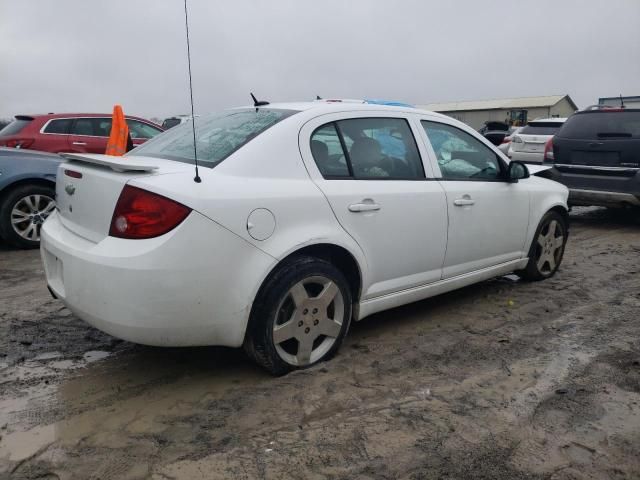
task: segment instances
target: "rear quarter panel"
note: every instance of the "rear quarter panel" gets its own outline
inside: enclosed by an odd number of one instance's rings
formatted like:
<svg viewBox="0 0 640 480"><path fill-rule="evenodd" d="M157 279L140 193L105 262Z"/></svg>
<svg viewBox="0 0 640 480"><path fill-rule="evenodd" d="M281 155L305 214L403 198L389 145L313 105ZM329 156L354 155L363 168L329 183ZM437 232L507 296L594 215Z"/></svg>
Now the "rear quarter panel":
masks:
<svg viewBox="0 0 640 480"><path fill-rule="evenodd" d="M364 285L368 279L366 261L360 247L341 227L323 194L311 180L303 162L298 145L299 123L294 116L281 122L253 140L212 169L200 167L201 183L194 183L192 172L173 175L162 175L139 178L129 183L178 200L193 208L272 257L276 263L303 247L318 244L333 244L346 249L358 261ZM250 235L247 227L249 216L255 209L265 209L270 211L275 219L275 228L272 235L263 240L257 240ZM259 286L269 272L261 272Z"/></svg>
<svg viewBox="0 0 640 480"><path fill-rule="evenodd" d="M23 152L12 152L8 149L0 149L0 194L8 189L13 185L19 182L30 180L50 181L53 187L55 183L57 167L63 160L62 158L55 156L44 155L40 157L40 154L31 154Z"/></svg>

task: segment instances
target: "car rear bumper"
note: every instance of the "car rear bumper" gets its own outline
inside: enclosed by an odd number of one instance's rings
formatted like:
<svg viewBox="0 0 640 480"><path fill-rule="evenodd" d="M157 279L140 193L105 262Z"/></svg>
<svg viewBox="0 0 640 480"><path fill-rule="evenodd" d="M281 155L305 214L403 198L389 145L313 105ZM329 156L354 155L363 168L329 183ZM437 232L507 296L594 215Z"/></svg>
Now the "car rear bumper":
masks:
<svg viewBox="0 0 640 480"><path fill-rule="evenodd" d="M544 152L528 152L516 151L510 150L508 155L511 160L518 161L526 163L531 163L542 164L544 157Z"/></svg>
<svg viewBox="0 0 640 480"><path fill-rule="evenodd" d="M577 206L593 206L591 205L616 207L625 206L640 206L640 197L629 193L611 192L593 190L575 189L571 189L569 192L569 204Z"/></svg>
<svg viewBox="0 0 640 480"><path fill-rule="evenodd" d="M567 186L570 192L569 203L573 205L621 207L626 206L640 206L640 169L598 166L556 164L550 171L550 178Z"/></svg>
<svg viewBox="0 0 640 480"><path fill-rule="evenodd" d="M242 344L252 301L264 275L272 266L274 259L202 215L193 211L182 224L168 234L148 240L128 240L109 237L95 244L66 229L55 212L44 224L41 237L41 252L49 288L74 314L100 330L119 338L141 344L164 346L220 345L236 347Z"/></svg>

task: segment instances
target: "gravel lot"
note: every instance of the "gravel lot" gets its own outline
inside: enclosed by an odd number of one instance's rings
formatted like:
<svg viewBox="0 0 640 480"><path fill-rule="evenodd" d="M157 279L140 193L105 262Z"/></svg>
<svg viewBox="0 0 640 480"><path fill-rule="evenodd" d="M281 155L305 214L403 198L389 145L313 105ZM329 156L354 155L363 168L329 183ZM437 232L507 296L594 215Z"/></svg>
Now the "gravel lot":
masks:
<svg viewBox="0 0 640 480"><path fill-rule="evenodd" d="M575 209L564 264L553 280L529 284L505 277L377 315L354 326L340 354L330 362L277 379L269 377L234 350L216 348L162 349L138 346L109 337L78 320L47 293L38 251L12 251L0 245L0 478L77 479L245 479L256 478L299 479L601 479L640 479L640 216L597 209Z"/></svg>

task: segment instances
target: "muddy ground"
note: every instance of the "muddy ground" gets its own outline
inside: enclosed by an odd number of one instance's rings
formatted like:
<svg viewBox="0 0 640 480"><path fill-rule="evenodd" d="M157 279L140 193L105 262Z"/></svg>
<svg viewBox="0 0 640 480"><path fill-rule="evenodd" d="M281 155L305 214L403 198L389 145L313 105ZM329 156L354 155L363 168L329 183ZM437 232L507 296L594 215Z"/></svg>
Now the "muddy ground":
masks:
<svg viewBox="0 0 640 480"><path fill-rule="evenodd" d="M0 478L33 479L268 479L624 479L640 477L640 218L597 209L583 209L572 213L572 229L563 267L552 280L529 284L505 277L377 315L355 325L340 354L330 362L280 378L272 378L250 363L239 351L218 348L162 349L138 346L109 337L79 321L47 293L37 251L0 250Z"/></svg>

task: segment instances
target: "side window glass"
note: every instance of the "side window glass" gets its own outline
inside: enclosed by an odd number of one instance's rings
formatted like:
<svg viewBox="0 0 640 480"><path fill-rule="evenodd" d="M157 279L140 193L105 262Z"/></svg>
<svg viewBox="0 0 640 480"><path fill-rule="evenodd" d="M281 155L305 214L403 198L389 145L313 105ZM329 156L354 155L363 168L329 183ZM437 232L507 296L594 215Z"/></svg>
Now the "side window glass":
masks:
<svg viewBox="0 0 640 480"><path fill-rule="evenodd" d="M455 127L437 122L420 121L434 150L443 178L463 180L467 179L488 180L494 180L500 178L501 170L501 165L496 155L492 150L469 134Z"/></svg>
<svg viewBox="0 0 640 480"><path fill-rule="evenodd" d="M315 161L323 177L349 177L350 173L340 140L334 124L332 123L323 126L315 130L311 137L310 146Z"/></svg>
<svg viewBox="0 0 640 480"><path fill-rule="evenodd" d="M353 175L356 179L418 179L425 178L421 160L416 143L408 123L405 119L391 118L360 118L338 121L337 125L348 149L348 159L352 167Z"/></svg>
<svg viewBox="0 0 640 480"><path fill-rule="evenodd" d="M131 137L138 139L149 139L162 132L160 130L153 127L144 123L134 120L127 119L126 121L129 128Z"/></svg>
<svg viewBox="0 0 640 480"><path fill-rule="evenodd" d="M76 119L71 132L72 134L90 136L94 135L93 124L92 119L88 118L80 118Z"/></svg>
<svg viewBox="0 0 640 480"><path fill-rule="evenodd" d="M69 132L70 126L72 122L72 119L56 119L58 120L53 120L48 123L43 132L45 133L58 134L68 134Z"/></svg>
<svg viewBox="0 0 640 480"><path fill-rule="evenodd" d="M111 132L112 118L94 118L92 120L94 124L94 135L102 137L109 137Z"/></svg>

